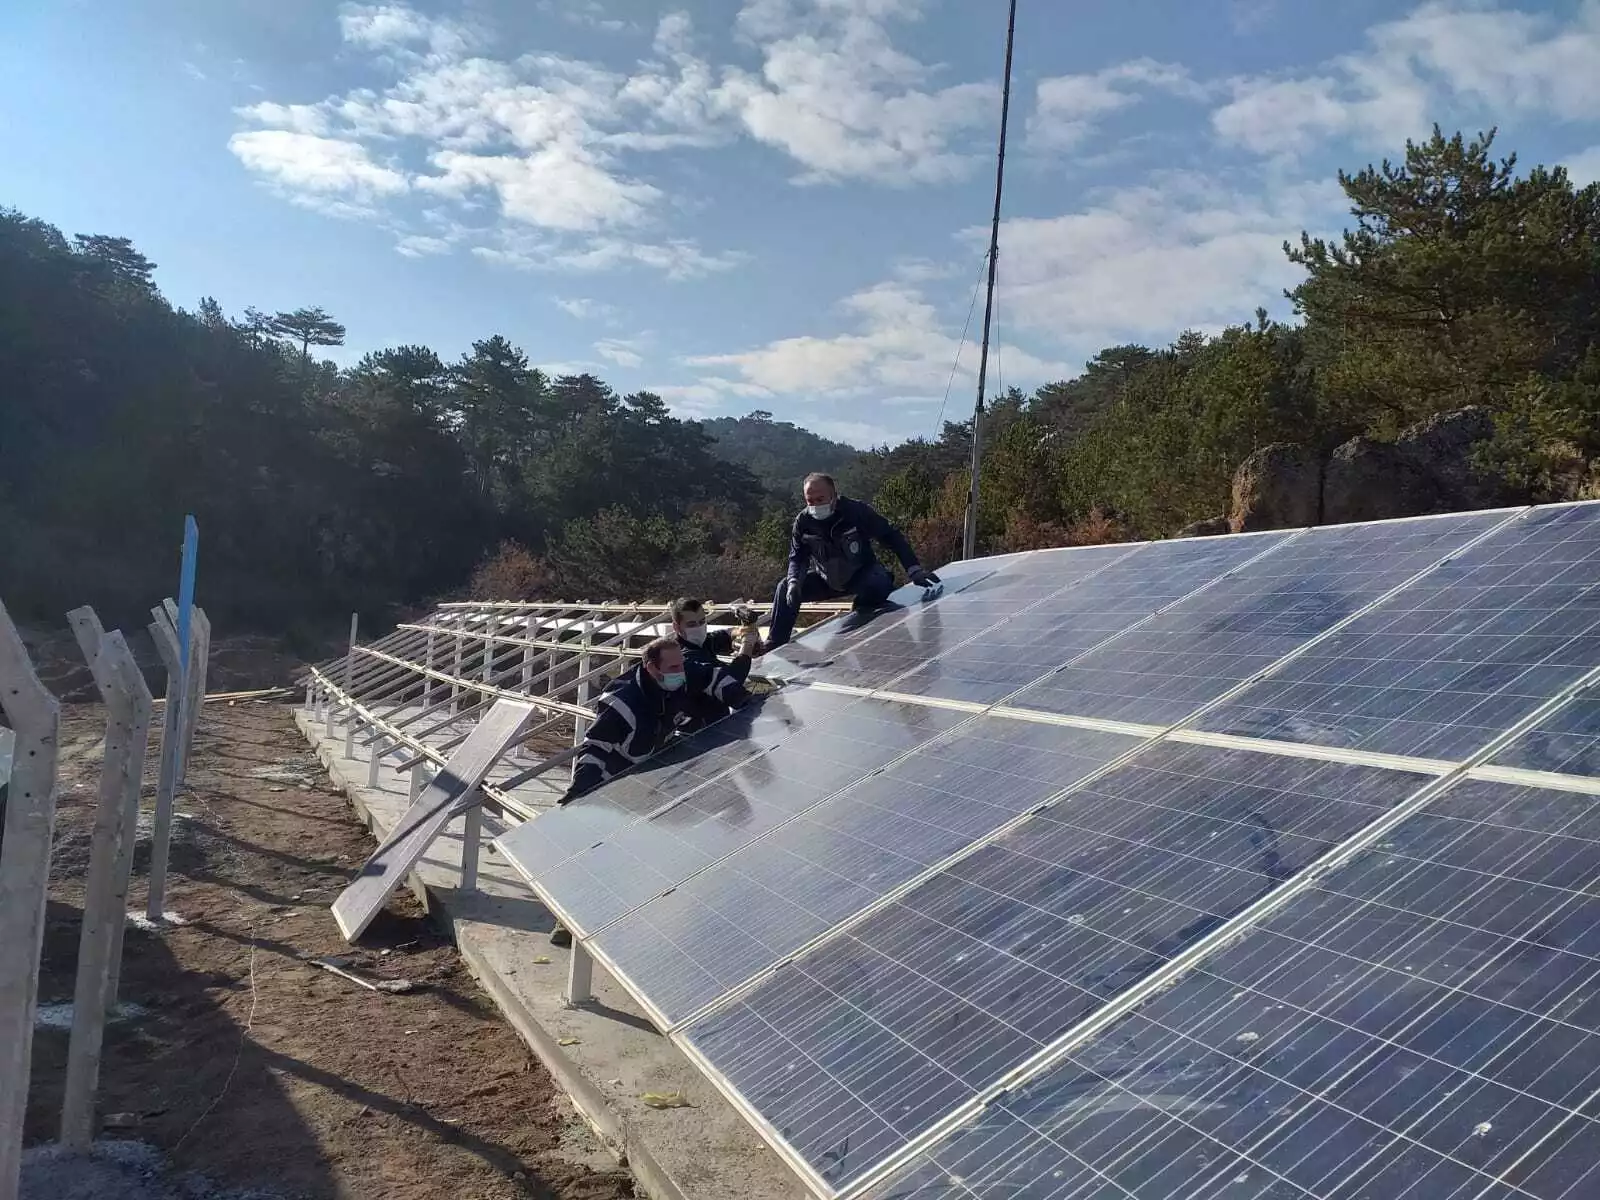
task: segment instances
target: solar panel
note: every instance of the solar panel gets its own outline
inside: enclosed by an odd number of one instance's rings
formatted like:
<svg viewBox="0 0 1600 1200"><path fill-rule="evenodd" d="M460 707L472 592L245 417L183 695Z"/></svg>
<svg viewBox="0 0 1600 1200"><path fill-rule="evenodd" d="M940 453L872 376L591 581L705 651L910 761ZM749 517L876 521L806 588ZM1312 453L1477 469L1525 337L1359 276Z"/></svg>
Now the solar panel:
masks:
<svg viewBox="0 0 1600 1200"><path fill-rule="evenodd" d="M1375 600L1468 541L1507 519L1507 512L1466 514L1418 521L1318 528L1306 533L1077 660L1010 701L1019 707L1160 725L1175 723Z"/></svg>
<svg viewBox="0 0 1600 1200"><path fill-rule="evenodd" d="M597 930L853 782L967 718L963 713L863 699L836 717L789 737L777 748L749 760L642 821L620 827L569 859L544 871L534 870L518 844L504 843L507 859L540 891L552 899L570 929L579 935Z"/></svg>
<svg viewBox="0 0 1600 1200"><path fill-rule="evenodd" d="M830 663L838 655L880 636L922 610L923 589L908 584L897 589L889 598L896 607L875 616L871 621L852 630L842 630L838 620L826 621L800 634L796 640L763 657L761 664L762 673L774 678L792 679L804 676L814 665ZM1038 557L1041 551L955 562L939 569L944 602L948 605L954 598L997 572ZM1130 547L1120 546L1116 550L1125 554Z"/></svg>
<svg viewBox="0 0 1600 1200"><path fill-rule="evenodd" d="M1272 533L1231 538L1190 540L1150 545L1045 598L1026 611L1003 614L1010 618L984 631L967 646L937 648L947 651L917 667L891 685L894 692L989 704L1002 699L1081 652L1145 618L1161 608L1258 555L1281 548L1294 534ZM1088 554L1087 549L1060 552L1074 557Z"/></svg>
<svg viewBox="0 0 1600 1200"><path fill-rule="evenodd" d="M921 606L915 603L891 629L842 649L817 651L816 666L805 678L848 686L876 688L1019 612L1065 589L1071 592L1121 560L1137 559L1147 546L1111 545L1034 553L1011 561L995 571L969 582L960 592Z"/></svg>
<svg viewBox="0 0 1600 1200"><path fill-rule="evenodd" d="M543 814L536 823L523 824L503 835L499 843L508 858L528 877L537 877L731 768L790 737L849 709L856 699L820 691L785 687L671 747L582 798L582 804L571 804Z"/></svg>
<svg viewBox="0 0 1600 1200"><path fill-rule="evenodd" d="M1199 721L1198 728L1293 741L1312 741L1387 753L1447 759L1464 758L1600 662L1600 507L1588 504L1536 509L1498 531Z"/></svg>
<svg viewBox="0 0 1600 1200"><path fill-rule="evenodd" d="M646 992L668 1022L680 1021L920 874L1142 743L1134 737L980 717L842 792L735 853L715 870L692 877L599 933L593 943L606 960Z"/></svg>
<svg viewBox="0 0 1600 1200"><path fill-rule="evenodd" d="M1323 880L1093 1042L1083 1045L870 1194L876 1200L948 1196L1307 1197L1577 1200L1600 1192L1600 808L1589 795L1469 780L1449 790L1363 857Z"/></svg>
<svg viewBox="0 0 1600 1200"><path fill-rule="evenodd" d="M1581 1198L1600 1193L1600 1046L1600 804L1600 688L1589 690L1600 662L1600 505L1587 504L1195 541L1041 552L960 565L940 599L887 613L853 633L809 632L775 669L804 679L668 757L501 839L506 855L681 1047L730 1096L819 1195L1156 1200ZM1303 874L1354 836L1372 847L1337 871ZM1396 804L1433 799L1392 828ZM1513 725L1525 734L1492 754Z"/></svg>
<svg viewBox="0 0 1600 1200"><path fill-rule="evenodd" d="M685 1035L827 1185L846 1186L1086 1016L1280 884L1307 863L1403 799L1429 776L1235 750L1165 744L1105 775L781 970L753 990L688 1025Z"/></svg>

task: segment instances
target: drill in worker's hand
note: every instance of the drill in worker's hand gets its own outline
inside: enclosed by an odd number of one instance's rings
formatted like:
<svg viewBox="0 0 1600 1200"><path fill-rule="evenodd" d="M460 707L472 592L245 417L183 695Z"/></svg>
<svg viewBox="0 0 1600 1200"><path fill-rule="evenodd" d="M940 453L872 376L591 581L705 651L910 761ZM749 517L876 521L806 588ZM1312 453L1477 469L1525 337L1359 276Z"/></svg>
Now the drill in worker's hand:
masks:
<svg viewBox="0 0 1600 1200"><path fill-rule="evenodd" d="M762 643L758 626L758 619L755 609L747 602L739 602L732 607L732 614L740 627L739 640L741 653L754 657L762 651Z"/></svg>

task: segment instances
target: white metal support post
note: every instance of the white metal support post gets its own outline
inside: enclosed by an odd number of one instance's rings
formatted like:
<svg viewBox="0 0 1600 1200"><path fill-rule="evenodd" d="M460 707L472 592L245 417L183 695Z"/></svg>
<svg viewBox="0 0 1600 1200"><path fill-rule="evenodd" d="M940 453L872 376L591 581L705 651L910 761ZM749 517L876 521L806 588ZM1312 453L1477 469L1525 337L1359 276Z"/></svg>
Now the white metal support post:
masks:
<svg viewBox="0 0 1600 1200"><path fill-rule="evenodd" d="M577 668L579 681L576 702L580 707L588 707L591 688L588 676L590 669L590 649L592 642L592 623L586 623L583 630ZM574 720L574 731L573 746L581 745L588 728L587 719L577 716ZM577 761L575 757L570 773L571 777L575 778Z"/></svg>
<svg viewBox="0 0 1600 1200"><path fill-rule="evenodd" d="M465 892L475 891L477 887L482 835L483 805L481 792L475 792L464 815L464 825L460 889Z"/></svg>
<svg viewBox="0 0 1600 1200"><path fill-rule="evenodd" d="M353 696L353 684L356 660L356 647L358 642L359 622L359 612L353 612L351 616L347 655L345 661L343 679L343 688L346 698Z"/></svg>
<svg viewBox="0 0 1600 1200"><path fill-rule="evenodd" d="M374 788L378 786L379 773L382 760L389 747L389 739L385 736L380 736L372 743L371 750L367 783L368 787Z"/></svg>
<svg viewBox="0 0 1600 1200"><path fill-rule="evenodd" d="M31 1054L37 1002L38 970L45 921L49 867L54 828L59 704L38 679L21 639L0 603L0 709L14 733L13 767L4 815L4 837L0 847L0 1200L14 1200L18 1197L23 1128L31 1069Z"/></svg>
<svg viewBox="0 0 1600 1200"><path fill-rule="evenodd" d="M429 631L426 636L425 649L425 665L430 670L435 668L436 633ZM424 675L422 685L422 707L426 709L431 707L434 682L431 676Z"/></svg>

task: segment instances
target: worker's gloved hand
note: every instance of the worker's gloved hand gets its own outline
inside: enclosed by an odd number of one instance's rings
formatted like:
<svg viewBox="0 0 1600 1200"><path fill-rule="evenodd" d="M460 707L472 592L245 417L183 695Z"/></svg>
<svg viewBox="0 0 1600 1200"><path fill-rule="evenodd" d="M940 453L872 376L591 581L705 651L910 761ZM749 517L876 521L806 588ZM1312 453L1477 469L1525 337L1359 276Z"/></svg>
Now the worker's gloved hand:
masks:
<svg viewBox="0 0 1600 1200"><path fill-rule="evenodd" d="M570 786L557 801L558 806L565 806L580 795L580 790L576 784Z"/></svg>
<svg viewBox="0 0 1600 1200"><path fill-rule="evenodd" d="M752 657L758 656L761 652L762 642L759 631L754 628L748 628L743 635L740 648L742 654Z"/></svg>
<svg viewBox="0 0 1600 1200"><path fill-rule="evenodd" d="M908 569L908 577L911 583L917 586L925 588L941 583L937 574L926 570L919 565Z"/></svg>
<svg viewBox="0 0 1600 1200"><path fill-rule="evenodd" d="M793 607L798 605L800 598L801 588L800 581L793 579L789 579L786 584L786 598L789 606Z"/></svg>

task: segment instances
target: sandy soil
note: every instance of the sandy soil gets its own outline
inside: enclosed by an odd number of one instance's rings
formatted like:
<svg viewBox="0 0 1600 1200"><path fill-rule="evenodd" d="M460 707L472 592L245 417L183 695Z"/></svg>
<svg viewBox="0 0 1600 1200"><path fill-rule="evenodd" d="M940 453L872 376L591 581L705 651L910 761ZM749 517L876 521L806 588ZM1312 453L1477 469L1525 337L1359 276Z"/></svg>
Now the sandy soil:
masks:
<svg viewBox="0 0 1600 1200"><path fill-rule="evenodd" d="M128 928L121 998L133 1007L107 1033L100 1106L108 1137L142 1141L162 1152L179 1173L200 1173L220 1187L308 1198L617 1200L634 1194L627 1174L615 1169L515 1034L498 1017L453 950L403 891L355 950L343 944L327 907L373 847L368 835L329 786L284 705L249 703L206 709L174 837L168 907L188 923L160 934ZM70 1001L103 717L95 705L64 712L60 810L40 999L43 1006ZM46 1026L38 1032L27 1135L35 1143L55 1137L67 1036ZM319 955L346 955L363 974L423 985L410 995L374 994L305 962ZM147 845L140 843L130 904L142 912Z"/></svg>

